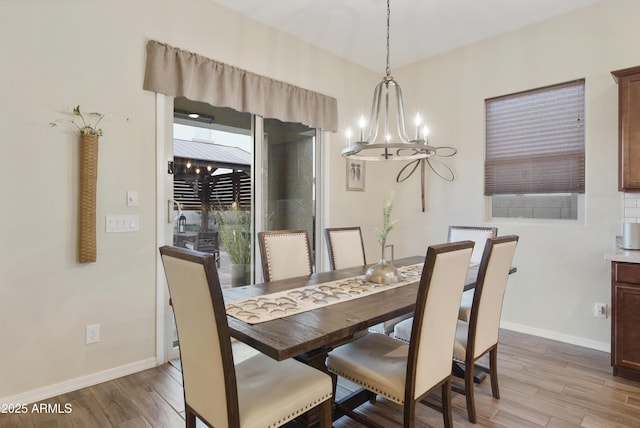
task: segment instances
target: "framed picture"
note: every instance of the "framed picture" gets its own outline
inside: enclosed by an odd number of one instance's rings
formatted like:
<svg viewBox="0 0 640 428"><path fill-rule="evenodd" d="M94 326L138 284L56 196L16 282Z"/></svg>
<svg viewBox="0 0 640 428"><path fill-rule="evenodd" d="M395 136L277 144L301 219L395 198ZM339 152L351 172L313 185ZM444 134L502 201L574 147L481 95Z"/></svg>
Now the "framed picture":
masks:
<svg viewBox="0 0 640 428"><path fill-rule="evenodd" d="M352 191L365 191L365 162L362 160L346 159L346 189Z"/></svg>

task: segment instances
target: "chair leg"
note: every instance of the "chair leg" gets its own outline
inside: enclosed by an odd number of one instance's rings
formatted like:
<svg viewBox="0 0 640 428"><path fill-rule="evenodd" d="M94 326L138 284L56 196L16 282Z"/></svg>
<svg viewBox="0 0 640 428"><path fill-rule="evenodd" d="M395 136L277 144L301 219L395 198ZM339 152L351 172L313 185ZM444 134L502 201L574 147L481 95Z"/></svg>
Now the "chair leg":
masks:
<svg viewBox="0 0 640 428"><path fill-rule="evenodd" d="M404 421L403 428L415 428L415 414L416 400L411 400L409 401L405 401L403 410L404 416Z"/></svg>
<svg viewBox="0 0 640 428"><path fill-rule="evenodd" d="M185 406L185 423L186 428L196 428L196 416L192 409L187 405L188 406Z"/></svg>
<svg viewBox="0 0 640 428"><path fill-rule="evenodd" d="M320 414L319 415L320 420L319 421L319 428L332 428L332 400L328 399L319 405Z"/></svg>
<svg viewBox="0 0 640 428"><path fill-rule="evenodd" d="M473 361L468 361L465 365L465 393L467 409L468 417L469 421L475 424L477 421L475 406L474 393L474 369L475 365Z"/></svg>
<svg viewBox="0 0 640 428"><path fill-rule="evenodd" d="M493 397L500 400L500 395L499 390L497 372L497 344L490 352L490 375Z"/></svg>
<svg viewBox="0 0 640 428"><path fill-rule="evenodd" d="M442 385L442 410L445 428L452 428L453 426L451 399L451 377L448 377L446 381Z"/></svg>

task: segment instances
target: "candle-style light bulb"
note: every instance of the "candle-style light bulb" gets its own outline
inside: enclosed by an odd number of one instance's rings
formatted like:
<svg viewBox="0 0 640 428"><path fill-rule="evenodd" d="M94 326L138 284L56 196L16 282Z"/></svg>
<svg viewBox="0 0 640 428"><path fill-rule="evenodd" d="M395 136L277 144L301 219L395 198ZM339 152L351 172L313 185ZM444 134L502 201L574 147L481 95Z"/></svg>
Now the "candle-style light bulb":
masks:
<svg viewBox="0 0 640 428"><path fill-rule="evenodd" d="M345 132L347 139L347 148L351 146L351 142L352 132L351 128L347 128L346 132Z"/></svg>
<svg viewBox="0 0 640 428"><path fill-rule="evenodd" d="M361 143L362 142L364 141L364 130L366 123L364 116L361 116L359 121L360 135L359 139Z"/></svg>
<svg viewBox="0 0 640 428"><path fill-rule="evenodd" d="M417 113L414 120L415 125L416 129L416 135L415 139L418 140L420 140L420 126L422 122L422 120L419 114L420 113Z"/></svg>

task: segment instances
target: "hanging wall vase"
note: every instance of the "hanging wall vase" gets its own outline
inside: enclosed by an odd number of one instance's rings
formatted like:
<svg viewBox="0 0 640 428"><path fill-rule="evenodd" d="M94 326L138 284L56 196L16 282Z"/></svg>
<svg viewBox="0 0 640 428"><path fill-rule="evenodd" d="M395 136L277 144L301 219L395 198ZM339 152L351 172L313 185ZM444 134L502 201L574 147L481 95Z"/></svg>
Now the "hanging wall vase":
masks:
<svg viewBox="0 0 640 428"><path fill-rule="evenodd" d="M79 157L79 216L78 249L79 262L83 263L96 262L97 253L96 234L96 194L98 159L98 144L99 136L91 134L80 134Z"/></svg>

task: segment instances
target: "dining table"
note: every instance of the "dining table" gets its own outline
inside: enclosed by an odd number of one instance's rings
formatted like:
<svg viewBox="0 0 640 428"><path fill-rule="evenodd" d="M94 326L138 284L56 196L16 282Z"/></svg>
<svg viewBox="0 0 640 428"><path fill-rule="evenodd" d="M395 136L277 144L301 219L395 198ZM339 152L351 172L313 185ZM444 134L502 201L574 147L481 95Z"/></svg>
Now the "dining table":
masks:
<svg viewBox="0 0 640 428"><path fill-rule="evenodd" d="M231 336L278 361L295 358L327 373L325 362L328 353L336 347L346 343L372 326L399 316L412 313L415 307L420 280L419 275L408 284L345 301L278 318L255 324L250 324L228 314L227 318ZM226 303L251 298L258 298L289 290L363 276L367 269L367 265L343 269L316 273L311 275L224 289L223 294ZM361 390L341 400L340 405L353 408L371 399L370 395ZM464 287L465 291L475 288L479 265L471 265L468 269ZM424 256L412 256L394 260L393 264L397 267L414 265L424 263ZM334 411L334 419L343 416ZM512 266L510 273L516 272L516 268Z"/></svg>

